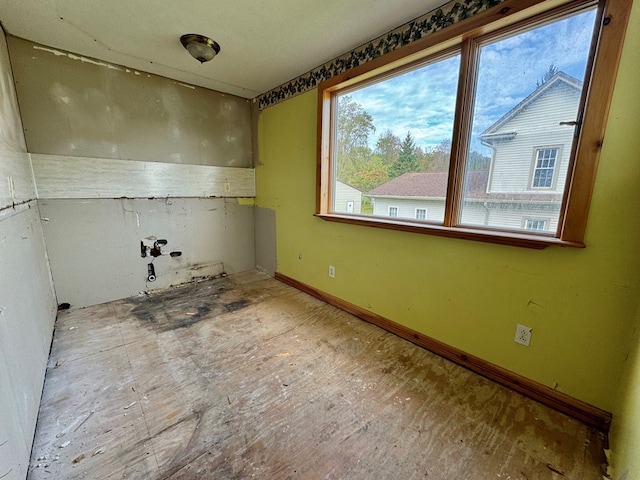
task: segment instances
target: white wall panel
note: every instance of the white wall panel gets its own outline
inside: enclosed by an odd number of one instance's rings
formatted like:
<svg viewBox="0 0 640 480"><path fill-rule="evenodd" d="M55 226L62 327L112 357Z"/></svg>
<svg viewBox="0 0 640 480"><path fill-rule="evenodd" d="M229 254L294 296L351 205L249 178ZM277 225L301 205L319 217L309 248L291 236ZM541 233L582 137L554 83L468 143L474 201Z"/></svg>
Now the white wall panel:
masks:
<svg viewBox="0 0 640 480"><path fill-rule="evenodd" d="M255 197L255 171L251 168L242 168L177 164L153 162L32 154L31 156L39 198L46 199L117 198L186 197Z"/></svg>
<svg viewBox="0 0 640 480"><path fill-rule="evenodd" d="M136 295L140 292L164 288L190 281L197 277L220 274L223 270L230 274L255 268L254 226L254 206L241 206L236 199L208 198L151 199L63 199L39 201L48 252L59 303L68 302L74 308L97 304ZM141 257L140 242L148 238L167 239L168 243L162 252L181 251L181 256ZM147 282L147 265L153 261L157 281Z"/></svg>
<svg viewBox="0 0 640 480"><path fill-rule="evenodd" d="M56 303L44 243L41 223L35 196L31 168L26 148L4 33L0 27L0 479L5 480L22 480L26 477L44 377L56 313Z"/></svg>
<svg viewBox="0 0 640 480"><path fill-rule="evenodd" d="M18 206L16 214L10 216L0 215L0 464L0 478L16 480L25 478L29 462L32 438L34 433L42 388L56 312L56 302L51 283L38 209L35 202Z"/></svg>

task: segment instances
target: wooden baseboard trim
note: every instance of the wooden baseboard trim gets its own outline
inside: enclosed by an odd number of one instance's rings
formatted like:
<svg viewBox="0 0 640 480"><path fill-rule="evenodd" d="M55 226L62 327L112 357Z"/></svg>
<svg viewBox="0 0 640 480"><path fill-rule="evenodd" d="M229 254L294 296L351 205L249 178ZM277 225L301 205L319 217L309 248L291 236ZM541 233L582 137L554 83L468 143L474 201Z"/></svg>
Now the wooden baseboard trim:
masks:
<svg viewBox="0 0 640 480"><path fill-rule="evenodd" d="M394 334L496 382L597 429L606 433L609 431L612 417L610 413L541 384L443 343L367 310L280 273L276 272L273 277L278 280Z"/></svg>

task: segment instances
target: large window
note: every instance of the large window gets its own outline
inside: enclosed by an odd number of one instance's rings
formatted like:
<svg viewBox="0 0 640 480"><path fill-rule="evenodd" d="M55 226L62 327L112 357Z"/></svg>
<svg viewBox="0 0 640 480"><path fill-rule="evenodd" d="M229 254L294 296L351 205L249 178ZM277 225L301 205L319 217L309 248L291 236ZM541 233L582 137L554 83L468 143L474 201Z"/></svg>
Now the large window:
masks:
<svg viewBox="0 0 640 480"><path fill-rule="evenodd" d="M553 243L582 246L598 151L592 146L601 144L606 115L629 9L618 2L570 1L559 7L554 0L552 9L544 11L545 2L511 14L505 9L500 24L490 22L496 15L489 13L475 36L456 24L440 32L436 39L422 38L422 51L414 44L387 55L389 62L377 62L377 71L364 65L359 76L351 72L320 85L320 176L317 214L328 220L540 248ZM355 215L337 201L336 186L345 183L358 190L362 197L362 210ZM615 55L598 54L613 49ZM530 219L544 217L544 224Z"/></svg>

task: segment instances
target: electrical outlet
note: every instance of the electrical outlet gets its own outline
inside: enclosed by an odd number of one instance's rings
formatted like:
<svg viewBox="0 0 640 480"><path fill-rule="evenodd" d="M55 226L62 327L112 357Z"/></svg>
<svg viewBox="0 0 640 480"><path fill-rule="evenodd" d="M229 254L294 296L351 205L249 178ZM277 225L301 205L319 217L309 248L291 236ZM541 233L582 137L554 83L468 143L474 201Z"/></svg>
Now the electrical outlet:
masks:
<svg viewBox="0 0 640 480"><path fill-rule="evenodd" d="M514 342L526 346L530 346L532 328L517 324L515 333Z"/></svg>
<svg viewBox="0 0 640 480"><path fill-rule="evenodd" d="M329 267L328 274L330 278L335 278L335 267L331 265Z"/></svg>

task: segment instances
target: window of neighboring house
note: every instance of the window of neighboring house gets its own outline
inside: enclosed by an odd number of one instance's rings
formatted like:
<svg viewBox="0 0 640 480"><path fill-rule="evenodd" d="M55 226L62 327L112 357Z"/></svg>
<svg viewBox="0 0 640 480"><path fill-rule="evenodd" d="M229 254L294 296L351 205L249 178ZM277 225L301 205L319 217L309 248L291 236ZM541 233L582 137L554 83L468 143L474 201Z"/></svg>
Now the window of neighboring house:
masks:
<svg viewBox="0 0 640 480"><path fill-rule="evenodd" d="M497 7L474 16L474 31L466 31L463 25L455 24L332 79L320 84L319 128L320 132L318 215L327 220L538 248L554 243L581 247L599 151L591 146L600 145L630 9L628 2L564 0L535 1L533 6L521 10ZM348 183L362 192L363 213L340 212L332 209L336 181ZM398 207L389 207L375 199L395 197L426 205L415 209L415 218L399 218ZM531 228L537 215L544 215L544 228ZM559 225L555 231L549 231L549 225ZM531 157L532 148L535 153L533 169ZM431 210L426 219L427 204Z"/></svg>
<svg viewBox="0 0 640 480"><path fill-rule="evenodd" d="M543 231L547 230L548 220L531 218L525 218L525 224L524 228L527 230L536 231Z"/></svg>
<svg viewBox="0 0 640 480"><path fill-rule="evenodd" d="M557 163L559 148L545 148L543 149L536 149L536 154L532 180L532 188L552 188Z"/></svg>

